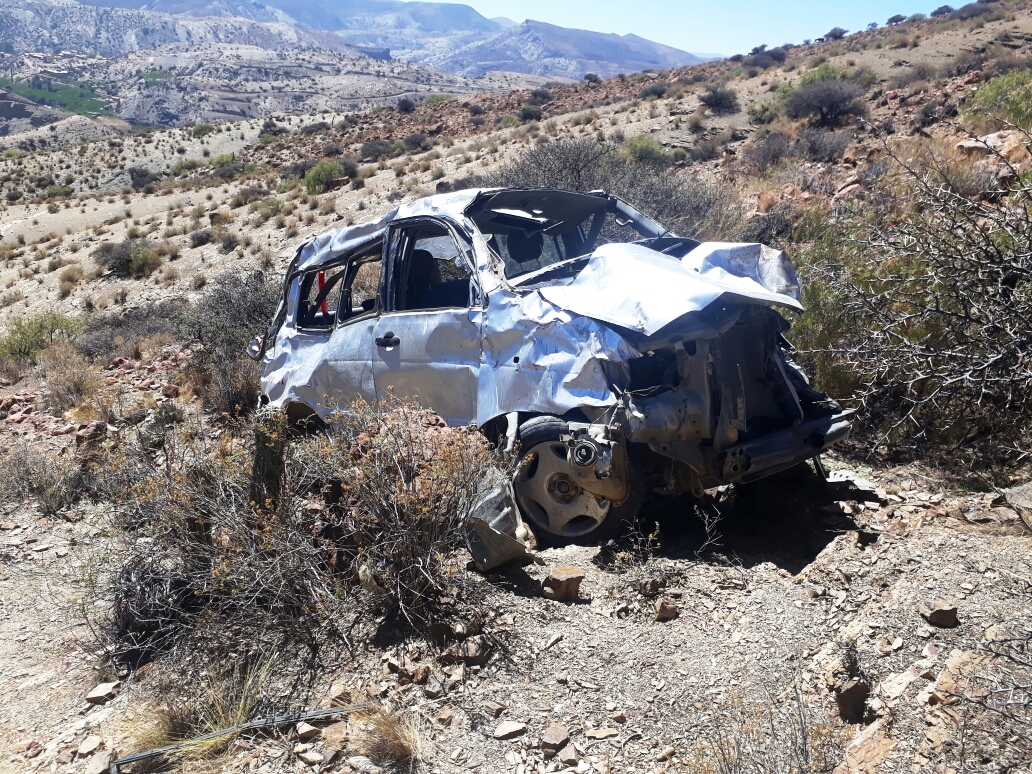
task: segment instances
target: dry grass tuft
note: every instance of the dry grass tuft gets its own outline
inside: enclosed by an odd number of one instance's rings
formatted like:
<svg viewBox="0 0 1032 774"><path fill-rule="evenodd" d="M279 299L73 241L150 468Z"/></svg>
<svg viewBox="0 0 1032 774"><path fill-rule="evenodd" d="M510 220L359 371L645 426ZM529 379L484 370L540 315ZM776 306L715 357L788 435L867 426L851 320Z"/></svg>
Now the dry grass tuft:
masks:
<svg viewBox="0 0 1032 774"><path fill-rule="evenodd" d="M421 735L414 717L401 718L383 707L376 706L353 713L358 728L355 743L359 751L377 764L390 767L396 770L413 770L421 756Z"/></svg>

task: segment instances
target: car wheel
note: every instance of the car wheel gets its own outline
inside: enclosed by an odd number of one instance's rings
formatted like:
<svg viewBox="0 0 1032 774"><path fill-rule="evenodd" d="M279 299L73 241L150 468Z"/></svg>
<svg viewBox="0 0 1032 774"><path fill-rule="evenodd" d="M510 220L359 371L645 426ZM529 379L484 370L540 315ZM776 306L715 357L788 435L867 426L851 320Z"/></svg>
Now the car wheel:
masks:
<svg viewBox="0 0 1032 774"><path fill-rule="evenodd" d="M636 519L643 500L643 492L637 476L631 470L631 491L627 499L618 505L584 491L576 482L567 459L567 450L560 437L568 433L567 423L556 416L541 416L528 420L519 427L520 459L513 481L514 494L524 520L532 526L540 542L555 546L604 542L627 531Z"/></svg>

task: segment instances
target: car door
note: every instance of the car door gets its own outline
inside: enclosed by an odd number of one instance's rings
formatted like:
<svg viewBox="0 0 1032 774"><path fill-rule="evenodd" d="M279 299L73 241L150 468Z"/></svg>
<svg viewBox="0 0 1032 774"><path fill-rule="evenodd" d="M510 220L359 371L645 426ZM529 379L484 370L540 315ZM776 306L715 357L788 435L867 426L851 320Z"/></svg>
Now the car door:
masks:
<svg viewBox="0 0 1032 774"><path fill-rule="evenodd" d="M379 308L380 278L382 271L383 240L379 239L357 250L344 261L329 267L317 267L301 276L295 342L295 362L294 391L310 407L324 416L338 409L345 409L357 399L372 401L376 396L372 370L373 329Z"/></svg>
<svg viewBox="0 0 1032 774"><path fill-rule="evenodd" d="M437 413L451 426L473 422L477 414L477 389L481 357L482 295L474 273L471 246L444 222L428 217L396 223L389 232L386 260L387 274L384 298L385 308L374 327L373 374L377 396L413 400Z"/></svg>

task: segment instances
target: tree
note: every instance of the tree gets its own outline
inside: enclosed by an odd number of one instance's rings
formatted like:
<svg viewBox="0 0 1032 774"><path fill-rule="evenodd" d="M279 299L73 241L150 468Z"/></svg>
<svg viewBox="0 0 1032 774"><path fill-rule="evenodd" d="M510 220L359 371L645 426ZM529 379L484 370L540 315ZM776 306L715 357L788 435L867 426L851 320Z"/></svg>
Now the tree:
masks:
<svg viewBox="0 0 1032 774"><path fill-rule="evenodd" d="M829 126L838 124L844 117L862 115L866 109L860 99L864 90L851 82L835 79L818 81L801 87L791 93L785 103L785 111L788 117L796 119L811 117L816 117L818 125Z"/></svg>
<svg viewBox="0 0 1032 774"><path fill-rule="evenodd" d="M596 85L602 83L602 78L598 75L594 73L586 73L584 76L584 80L589 84Z"/></svg>
<svg viewBox="0 0 1032 774"><path fill-rule="evenodd" d="M943 5L933 10L930 14L932 18L942 18L947 16L955 10L951 6L947 5Z"/></svg>
<svg viewBox="0 0 1032 774"><path fill-rule="evenodd" d="M869 30L873 30L877 29L879 25L878 24L877 22L872 22L867 25L867 29Z"/></svg>
<svg viewBox="0 0 1032 774"><path fill-rule="evenodd" d="M836 27L827 32L824 36L826 40L840 40L845 37L848 31L845 29L840 27Z"/></svg>
<svg viewBox="0 0 1032 774"><path fill-rule="evenodd" d="M415 104L410 98L400 98L397 103L397 108L400 113L412 113L415 108Z"/></svg>
<svg viewBox="0 0 1032 774"><path fill-rule="evenodd" d="M906 16L900 14L896 14L889 18L886 23L886 26L895 26L902 23L906 22Z"/></svg>

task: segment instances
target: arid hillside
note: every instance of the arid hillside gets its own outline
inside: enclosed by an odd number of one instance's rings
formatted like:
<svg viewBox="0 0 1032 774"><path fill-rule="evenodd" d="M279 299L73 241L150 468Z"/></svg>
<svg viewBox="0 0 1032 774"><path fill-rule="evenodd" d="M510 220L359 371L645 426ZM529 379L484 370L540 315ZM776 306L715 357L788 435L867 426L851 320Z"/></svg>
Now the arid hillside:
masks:
<svg viewBox="0 0 1032 774"><path fill-rule="evenodd" d="M0 771L106 772L114 759L176 743L165 770L245 772L503 771L508 772L1015 772L1032 770L1032 627L1032 471L1029 467L1030 369L1032 12L1026 3L988 3L799 46L758 50L727 61L570 83L477 83L391 62L350 74L350 54L295 53L277 65L268 50L226 45L165 47L152 71L139 59L68 61L66 67L108 73L109 99L157 124L160 110L193 116L183 127L138 129L111 116L18 117L0 143L0 496ZM243 348L271 319L296 248L323 232L380 218L401 203L474 185L608 189L683 236L771 244L796 259L805 309L782 334L816 387L857 412L851 439L820 459L759 482L682 496L657 485L629 534L600 544L534 548L528 561L477 573L463 537L463 517L490 477L517 464L476 429L452 427L414 404L355 405L327 432L307 432L256 412L259 374ZM343 72L362 97L329 96ZM126 763L121 772L156 771L150 759Z"/></svg>

